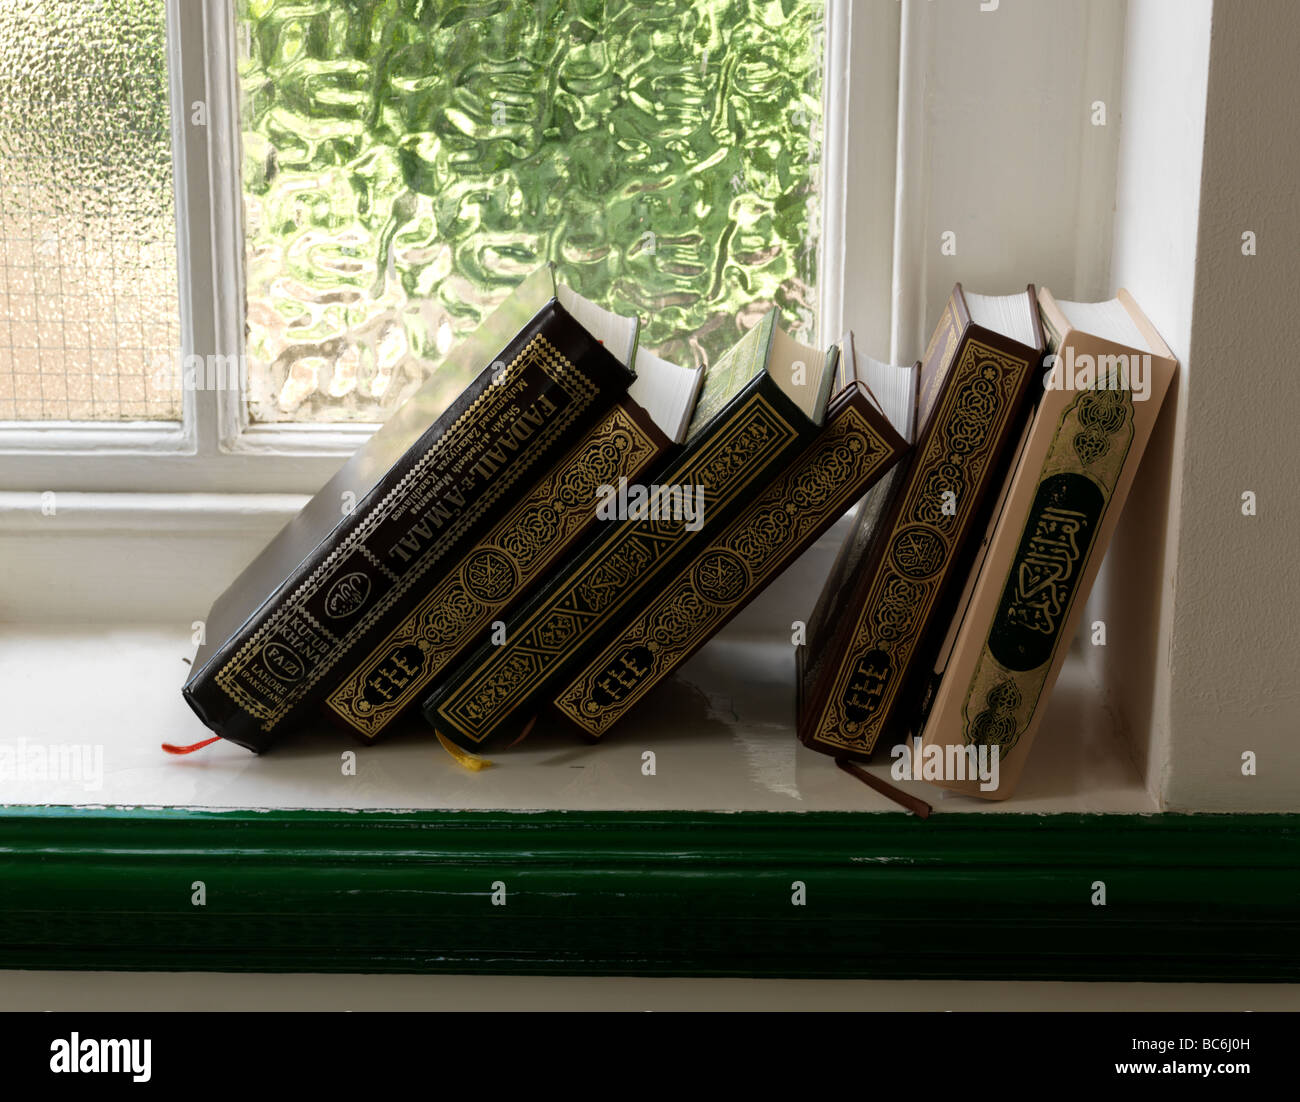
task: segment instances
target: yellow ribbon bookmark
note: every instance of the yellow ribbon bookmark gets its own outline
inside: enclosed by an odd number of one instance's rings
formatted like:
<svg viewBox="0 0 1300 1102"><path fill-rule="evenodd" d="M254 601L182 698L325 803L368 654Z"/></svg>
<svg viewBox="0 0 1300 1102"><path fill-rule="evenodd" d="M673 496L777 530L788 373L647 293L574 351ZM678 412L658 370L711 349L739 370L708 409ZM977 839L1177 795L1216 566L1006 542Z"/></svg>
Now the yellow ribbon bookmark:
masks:
<svg viewBox="0 0 1300 1102"><path fill-rule="evenodd" d="M470 771L478 772L495 764L489 760L469 753L452 742L439 731L435 730L435 734L439 742L447 753L462 767Z"/></svg>

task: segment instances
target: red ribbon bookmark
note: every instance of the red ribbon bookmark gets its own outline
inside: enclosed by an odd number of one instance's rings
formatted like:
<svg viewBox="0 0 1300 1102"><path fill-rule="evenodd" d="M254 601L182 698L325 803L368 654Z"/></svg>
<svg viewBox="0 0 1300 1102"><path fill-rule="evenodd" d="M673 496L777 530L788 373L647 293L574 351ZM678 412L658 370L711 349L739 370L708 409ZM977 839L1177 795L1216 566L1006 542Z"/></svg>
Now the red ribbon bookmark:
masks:
<svg viewBox="0 0 1300 1102"><path fill-rule="evenodd" d="M164 752L175 755L182 755L189 754L220 740L221 736L214 736L210 738L187 746L179 746L167 743L160 744Z"/></svg>

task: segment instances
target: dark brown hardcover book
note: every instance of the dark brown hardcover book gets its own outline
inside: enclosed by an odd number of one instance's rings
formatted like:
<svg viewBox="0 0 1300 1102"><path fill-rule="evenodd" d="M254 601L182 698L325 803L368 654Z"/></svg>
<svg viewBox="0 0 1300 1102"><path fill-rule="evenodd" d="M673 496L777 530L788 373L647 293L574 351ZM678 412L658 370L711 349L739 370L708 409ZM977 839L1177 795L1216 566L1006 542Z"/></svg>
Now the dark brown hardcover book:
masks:
<svg viewBox="0 0 1300 1102"><path fill-rule="evenodd" d="M834 561L807 623L805 644L796 647L796 716L803 713L803 687L811 676L805 665L814 663L827 654L828 637L837 625L839 602L847 598L846 584L858 569L870 544L870 537L879 527L881 517L889 510L911 466L906 455L864 497L858 507L853 524ZM906 436L910 446L916 442L919 390L924 373L918 366L913 375Z"/></svg>
<svg viewBox="0 0 1300 1102"><path fill-rule="evenodd" d="M585 433L635 377L629 367L636 341L636 321L609 316L556 283L550 266L535 273L469 338L450 353L435 376L394 414L259 555L213 606L184 696L201 720L218 735L261 753L276 736L319 708L343 656L378 641L409 611L422 581L437 574L496 521L531 483ZM601 329L617 355L574 318L574 312Z"/></svg>
<svg viewBox="0 0 1300 1102"><path fill-rule="evenodd" d="M967 295L957 283L923 359L914 452L898 467L888 493L861 510L813 614L806 647L798 660L798 736L805 745L834 756L867 760L878 745L891 745L908 734L917 721L921 694L948 629L1017 441L1041 388L1039 370L1045 347L1032 285L1024 294L1000 297Z"/></svg>
<svg viewBox="0 0 1300 1102"><path fill-rule="evenodd" d="M554 696L553 707L591 738L602 736L758 595L883 477L909 447L919 367L894 367L857 357L850 334L842 343L838 377L823 428L785 472L671 578L650 604Z"/></svg>
<svg viewBox="0 0 1300 1102"><path fill-rule="evenodd" d="M636 357L637 380L551 470L544 474L471 550L426 588L407 616L341 680L325 701L331 717L366 739L374 739L427 693L431 685L503 616L545 580L590 535L598 522L595 507L603 487L650 476L675 454L684 435L702 376L701 368L683 369L640 350Z"/></svg>
<svg viewBox="0 0 1300 1102"><path fill-rule="evenodd" d="M800 453L822 424L839 354L834 348L825 354L798 344L777 327L774 310L708 369L681 454L658 474L656 486L621 487L617 505L587 545L544 587L506 619L500 639L484 638L423 702L422 713L440 734L471 750L514 736L577 667L596 653L675 576L683 562L726 524ZM706 600L716 592L705 582Z"/></svg>

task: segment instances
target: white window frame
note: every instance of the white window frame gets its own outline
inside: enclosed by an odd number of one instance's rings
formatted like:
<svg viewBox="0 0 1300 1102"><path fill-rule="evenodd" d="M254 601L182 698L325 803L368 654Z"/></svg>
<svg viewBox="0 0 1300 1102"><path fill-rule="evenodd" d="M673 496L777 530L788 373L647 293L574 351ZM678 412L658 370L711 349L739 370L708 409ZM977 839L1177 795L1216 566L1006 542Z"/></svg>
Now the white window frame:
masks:
<svg viewBox="0 0 1300 1102"><path fill-rule="evenodd" d="M370 424L249 424L241 391L185 389L180 422L0 422L0 485L4 490L97 493L309 493L318 488L377 426ZM181 356L215 357L237 364L244 353L244 246L240 170L234 0L165 0L172 121ZM892 244L892 165L896 111L898 5L889 0L867 4L828 0L825 24L823 179L823 244L819 276L819 339L834 340L850 324L863 342L864 325L876 331L865 345L880 357L888 352L888 260ZM206 104L206 126L190 122L195 102ZM864 193L880 195L880 203L849 202ZM853 73L869 75L865 81L850 80Z"/></svg>

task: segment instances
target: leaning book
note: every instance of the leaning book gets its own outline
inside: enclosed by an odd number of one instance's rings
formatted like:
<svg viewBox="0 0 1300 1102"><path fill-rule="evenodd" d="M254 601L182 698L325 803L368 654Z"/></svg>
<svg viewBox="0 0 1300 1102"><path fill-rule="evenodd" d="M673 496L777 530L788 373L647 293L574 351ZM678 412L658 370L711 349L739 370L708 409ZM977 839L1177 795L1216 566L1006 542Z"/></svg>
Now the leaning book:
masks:
<svg viewBox="0 0 1300 1102"><path fill-rule="evenodd" d="M591 738L601 737L721 629L879 482L907 450L912 438L920 365L894 366L857 354L851 333L842 338L838 375L823 427L801 454L716 537L707 543L667 581L648 606L556 694L553 704L557 712Z"/></svg>
<svg viewBox="0 0 1300 1102"><path fill-rule="evenodd" d="M798 736L804 744L825 754L862 760L905 736L918 719L925 682L959 602L962 585L978 554L981 537L1033 405L1044 341L1033 288L1014 295L988 296L969 293L956 284L923 358L916 443L884 512L862 510L841 551L808 625L808 643L798 651Z"/></svg>
<svg viewBox="0 0 1300 1102"><path fill-rule="evenodd" d="M205 623L205 641L199 649L183 695L200 719L218 735L258 753L322 705L346 658L380 642L401 620L423 588L498 520L530 485L585 434L631 384L639 322L607 313L556 281L554 268L546 265L527 279L477 330L446 357L435 374L376 432L216 601Z"/></svg>
<svg viewBox="0 0 1300 1102"><path fill-rule="evenodd" d="M326 700L328 715L365 739L375 739L400 720L475 643L567 560L599 524L596 505L602 490L648 477L680 450L702 379L701 367L683 368L638 348L635 361L637 380L550 470L535 482L485 536L422 591L408 615L341 679Z"/></svg>
<svg viewBox="0 0 1300 1102"><path fill-rule="evenodd" d="M941 677L922 737L922 748L941 747L945 761L984 747L999 755L996 786L979 782L967 768L947 770L932 783L982 798L1003 799L1015 792L1050 696L1178 364L1167 347L1127 291L1104 303L1057 301L1045 287L1038 297L1053 359L1051 375L1018 465L1010 479L1003 506Z"/></svg>
<svg viewBox="0 0 1300 1102"><path fill-rule="evenodd" d="M602 521L592 539L541 589L501 622L499 633L485 633L463 661L423 700L422 715L441 735L469 750L516 738L565 680L608 643L676 577L684 564L785 469L817 433L823 422L839 355L837 346L824 353L796 342L780 328L773 310L707 370L682 449L650 485L623 485L594 504ZM701 595L704 600L718 600L722 591L706 579Z"/></svg>

